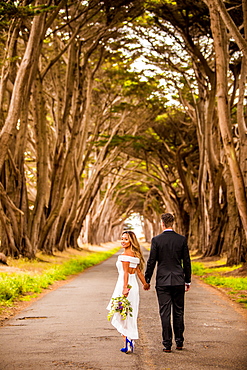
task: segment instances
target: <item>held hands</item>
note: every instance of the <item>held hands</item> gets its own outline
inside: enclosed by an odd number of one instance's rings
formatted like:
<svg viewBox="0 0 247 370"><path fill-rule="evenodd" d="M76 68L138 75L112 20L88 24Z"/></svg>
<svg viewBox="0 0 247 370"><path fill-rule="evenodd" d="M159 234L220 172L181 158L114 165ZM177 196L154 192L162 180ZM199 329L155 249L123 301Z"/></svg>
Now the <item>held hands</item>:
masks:
<svg viewBox="0 0 247 370"><path fill-rule="evenodd" d="M143 289L145 290L149 290L150 288L150 284L146 283L144 284L143 285Z"/></svg>

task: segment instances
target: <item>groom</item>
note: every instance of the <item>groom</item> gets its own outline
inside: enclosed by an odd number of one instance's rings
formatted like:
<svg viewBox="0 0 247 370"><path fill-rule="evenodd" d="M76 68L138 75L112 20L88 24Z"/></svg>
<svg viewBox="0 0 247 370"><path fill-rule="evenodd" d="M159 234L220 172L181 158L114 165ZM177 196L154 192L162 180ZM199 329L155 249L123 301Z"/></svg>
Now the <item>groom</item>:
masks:
<svg viewBox="0 0 247 370"><path fill-rule="evenodd" d="M145 275L146 282L150 284L151 278L157 261L158 262L156 278L156 290L159 304L159 308L162 326L163 346L164 344L163 352L171 352L172 342L171 313L171 306L173 313L173 329L177 350L182 350L184 339L183 335L184 329L184 293L189 290L191 279L191 264L187 242L185 237L173 231L174 218L172 214L166 213L161 216L162 222L163 232L152 239L150 252Z"/></svg>

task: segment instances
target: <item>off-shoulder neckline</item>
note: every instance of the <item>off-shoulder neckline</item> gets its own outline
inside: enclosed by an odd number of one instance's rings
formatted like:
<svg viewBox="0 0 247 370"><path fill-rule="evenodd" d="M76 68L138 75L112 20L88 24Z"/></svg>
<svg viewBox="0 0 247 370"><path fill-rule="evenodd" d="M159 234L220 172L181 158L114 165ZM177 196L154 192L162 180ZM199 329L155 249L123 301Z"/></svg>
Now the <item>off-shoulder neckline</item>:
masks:
<svg viewBox="0 0 247 370"><path fill-rule="evenodd" d="M135 259L137 259L139 260L139 257L132 256L123 254L120 254L119 257L123 257L121 256Z"/></svg>

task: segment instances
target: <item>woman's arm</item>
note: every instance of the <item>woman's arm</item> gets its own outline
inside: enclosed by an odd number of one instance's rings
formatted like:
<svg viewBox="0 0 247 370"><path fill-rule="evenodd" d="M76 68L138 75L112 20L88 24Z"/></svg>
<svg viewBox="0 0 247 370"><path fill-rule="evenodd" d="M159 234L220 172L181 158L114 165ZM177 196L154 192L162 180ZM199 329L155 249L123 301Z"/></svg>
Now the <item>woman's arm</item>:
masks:
<svg viewBox="0 0 247 370"><path fill-rule="evenodd" d="M138 265L136 269L136 270L138 277L143 285L143 289L146 290L148 290L150 288L150 284L146 283L145 277L144 276L139 267Z"/></svg>
<svg viewBox="0 0 247 370"><path fill-rule="evenodd" d="M127 297L129 292L128 285L129 269L129 264L131 263L123 261L122 261L124 273L123 289L122 294Z"/></svg>

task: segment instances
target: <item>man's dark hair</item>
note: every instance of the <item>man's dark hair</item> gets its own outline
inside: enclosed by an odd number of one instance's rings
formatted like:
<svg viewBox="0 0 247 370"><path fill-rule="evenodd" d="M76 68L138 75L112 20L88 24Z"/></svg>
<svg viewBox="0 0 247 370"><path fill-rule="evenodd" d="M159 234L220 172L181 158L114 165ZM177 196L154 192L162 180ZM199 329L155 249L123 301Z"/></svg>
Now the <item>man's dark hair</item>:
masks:
<svg viewBox="0 0 247 370"><path fill-rule="evenodd" d="M171 226L173 224L174 220L174 216L170 213L164 213L166 214L162 214L161 219L164 225L167 226Z"/></svg>

